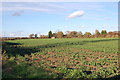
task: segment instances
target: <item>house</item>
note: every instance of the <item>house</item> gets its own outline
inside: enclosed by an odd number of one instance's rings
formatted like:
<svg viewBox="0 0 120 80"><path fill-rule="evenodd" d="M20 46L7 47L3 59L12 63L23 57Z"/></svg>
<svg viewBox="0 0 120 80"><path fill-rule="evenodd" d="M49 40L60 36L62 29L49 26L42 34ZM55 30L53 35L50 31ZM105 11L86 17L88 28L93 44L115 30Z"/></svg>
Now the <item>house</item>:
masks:
<svg viewBox="0 0 120 80"><path fill-rule="evenodd" d="M51 37L51 39L55 39L55 37Z"/></svg>

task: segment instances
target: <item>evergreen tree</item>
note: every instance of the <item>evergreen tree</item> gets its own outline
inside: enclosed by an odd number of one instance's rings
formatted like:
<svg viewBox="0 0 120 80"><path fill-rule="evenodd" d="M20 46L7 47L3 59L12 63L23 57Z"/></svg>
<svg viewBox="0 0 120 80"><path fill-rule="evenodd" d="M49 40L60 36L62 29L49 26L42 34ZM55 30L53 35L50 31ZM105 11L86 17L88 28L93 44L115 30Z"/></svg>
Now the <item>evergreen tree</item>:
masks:
<svg viewBox="0 0 120 80"><path fill-rule="evenodd" d="M37 34L35 34L35 38L37 38Z"/></svg>
<svg viewBox="0 0 120 80"><path fill-rule="evenodd" d="M48 37L51 38L52 36L52 31L49 31L48 33Z"/></svg>
<svg viewBox="0 0 120 80"><path fill-rule="evenodd" d="M102 35L107 34L107 31L106 30L102 30L101 33Z"/></svg>

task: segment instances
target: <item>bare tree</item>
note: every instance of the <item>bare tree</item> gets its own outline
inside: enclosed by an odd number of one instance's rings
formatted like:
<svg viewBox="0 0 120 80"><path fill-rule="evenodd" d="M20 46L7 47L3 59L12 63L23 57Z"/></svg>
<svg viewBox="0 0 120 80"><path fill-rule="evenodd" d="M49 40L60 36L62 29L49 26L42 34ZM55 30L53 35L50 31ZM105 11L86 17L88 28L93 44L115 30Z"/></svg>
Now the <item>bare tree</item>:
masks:
<svg viewBox="0 0 120 80"><path fill-rule="evenodd" d="M56 33L56 37L59 38L63 38L64 33L61 31L60 31Z"/></svg>
<svg viewBox="0 0 120 80"><path fill-rule="evenodd" d="M33 38L34 34L30 34L29 37L29 38Z"/></svg>

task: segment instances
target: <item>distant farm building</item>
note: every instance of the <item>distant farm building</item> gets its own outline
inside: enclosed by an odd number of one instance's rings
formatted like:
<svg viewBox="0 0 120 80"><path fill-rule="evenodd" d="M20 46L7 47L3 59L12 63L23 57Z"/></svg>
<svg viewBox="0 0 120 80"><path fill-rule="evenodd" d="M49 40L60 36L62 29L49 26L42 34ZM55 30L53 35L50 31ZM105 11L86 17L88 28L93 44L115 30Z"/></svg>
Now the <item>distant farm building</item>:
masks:
<svg viewBox="0 0 120 80"><path fill-rule="evenodd" d="M55 37L51 37L51 39L55 39Z"/></svg>

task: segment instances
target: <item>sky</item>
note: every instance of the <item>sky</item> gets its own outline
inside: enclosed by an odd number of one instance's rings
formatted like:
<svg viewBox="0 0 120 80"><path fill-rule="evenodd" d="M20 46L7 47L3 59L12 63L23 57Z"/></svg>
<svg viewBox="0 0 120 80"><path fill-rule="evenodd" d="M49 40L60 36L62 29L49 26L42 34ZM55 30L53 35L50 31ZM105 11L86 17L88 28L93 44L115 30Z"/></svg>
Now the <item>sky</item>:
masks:
<svg viewBox="0 0 120 80"><path fill-rule="evenodd" d="M65 33L67 31L81 31L82 33L89 32L94 33L96 29L100 31L102 30L113 31L117 31L118 29L118 3L116 2L4 2L0 8L0 15L2 15L2 34L0 34L1 37L1 35L4 37L26 37L33 33L34 34L43 35L47 35L50 30L53 32L62 31Z"/></svg>

